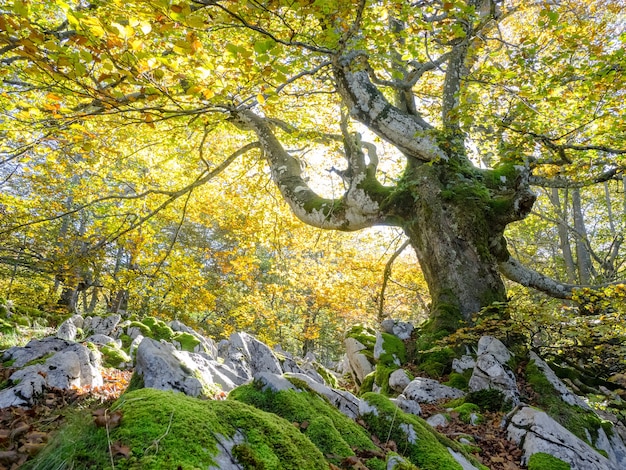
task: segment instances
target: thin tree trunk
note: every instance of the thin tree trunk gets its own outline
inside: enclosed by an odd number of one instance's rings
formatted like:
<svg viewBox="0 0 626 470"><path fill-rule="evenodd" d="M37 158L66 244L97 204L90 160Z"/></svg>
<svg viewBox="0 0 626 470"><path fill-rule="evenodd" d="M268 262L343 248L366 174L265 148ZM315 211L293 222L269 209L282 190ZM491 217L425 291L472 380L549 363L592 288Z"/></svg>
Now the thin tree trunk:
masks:
<svg viewBox="0 0 626 470"><path fill-rule="evenodd" d="M594 275L591 257L588 248L587 233L583 218L581 198L579 188L572 189L572 212L574 223L574 227L576 239L575 245L576 249L577 262L579 281L582 284L590 284Z"/></svg>
<svg viewBox="0 0 626 470"><path fill-rule="evenodd" d="M558 188L553 188L550 194L548 193L549 198L555 209L557 216L557 227L559 238L559 243L566 271L567 280L570 284L576 281L576 266L573 257L569 239L569 231L567 222L568 218L567 195L568 193L566 188L565 192L564 203L562 206Z"/></svg>

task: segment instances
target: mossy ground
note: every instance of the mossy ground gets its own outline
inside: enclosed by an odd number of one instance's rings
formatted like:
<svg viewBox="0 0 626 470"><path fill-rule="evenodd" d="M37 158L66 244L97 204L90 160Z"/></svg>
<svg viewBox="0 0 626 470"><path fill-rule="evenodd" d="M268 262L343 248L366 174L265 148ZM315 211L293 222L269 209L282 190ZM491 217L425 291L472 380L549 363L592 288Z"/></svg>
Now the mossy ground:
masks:
<svg viewBox="0 0 626 470"><path fill-rule="evenodd" d="M245 468L283 469L327 469L328 465L320 451L298 430L288 421L238 401L204 401L176 393L147 389L125 393L110 410L120 410L123 414L121 425L110 430L109 438L105 428L97 427L89 417L83 416L64 429L57 437L27 468L34 469L104 469L112 467L108 443L117 443L130 449L130 456L126 458L115 457L115 469L183 469L208 468L215 463L214 458L218 450L216 435L231 437L239 430L246 440L235 451L246 458Z"/></svg>
<svg viewBox="0 0 626 470"><path fill-rule="evenodd" d="M540 452L532 455L531 456L528 461L528 470L570 470L571 466L567 463L549 454Z"/></svg>
<svg viewBox="0 0 626 470"><path fill-rule="evenodd" d="M296 423L302 431L317 447L323 454L336 456L335 460L354 455L353 449L374 450L374 446L366 431L352 420L342 414L324 398L311 391L307 391L307 386L298 382L295 386L304 387L304 391L289 390L276 392L269 390L263 390L255 384L251 384L239 387L229 394L229 399L243 402L265 411L278 415L291 423Z"/></svg>
<svg viewBox="0 0 626 470"><path fill-rule="evenodd" d="M425 421L416 416L407 414L399 410L395 405L382 395L369 393L361 397L372 407L372 411L364 414L363 418L370 430L383 442L393 439L398 445L398 452L422 470L462 470L461 466L448 452L447 447L464 454L466 458L478 468L486 469L472 457L468 455L460 445L435 432Z"/></svg>
<svg viewBox="0 0 626 470"><path fill-rule="evenodd" d="M577 406L570 405L566 403L561 399L560 395L535 364L532 360L526 367L526 379L536 393L538 405L549 415L559 423L581 439L592 445L598 437L598 432L601 427L606 429L608 436L612 431L612 424L603 422L593 411L583 409ZM587 430L591 436L593 442L588 442L588 438L585 430Z"/></svg>

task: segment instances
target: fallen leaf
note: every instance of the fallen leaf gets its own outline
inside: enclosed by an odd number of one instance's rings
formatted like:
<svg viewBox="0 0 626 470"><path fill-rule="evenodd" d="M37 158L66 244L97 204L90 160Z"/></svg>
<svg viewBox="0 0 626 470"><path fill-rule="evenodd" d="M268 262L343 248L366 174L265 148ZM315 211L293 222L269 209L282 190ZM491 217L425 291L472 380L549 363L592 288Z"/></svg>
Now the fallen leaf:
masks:
<svg viewBox="0 0 626 470"><path fill-rule="evenodd" d="M127 458L130 456L131 450L129 446L125 445L124 445L119 441L116 442L111 445L111 451L114 456L118 455Z"/></svg>

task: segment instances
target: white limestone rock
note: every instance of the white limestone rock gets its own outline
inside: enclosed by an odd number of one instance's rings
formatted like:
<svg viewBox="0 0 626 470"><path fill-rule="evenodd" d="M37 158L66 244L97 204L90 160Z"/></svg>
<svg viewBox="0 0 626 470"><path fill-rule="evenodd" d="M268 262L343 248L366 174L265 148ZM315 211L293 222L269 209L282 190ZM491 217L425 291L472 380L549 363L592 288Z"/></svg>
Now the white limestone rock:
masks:
<svg viewBox="0 0 626 470"><path fill-rule="evenodd" d="M568 404L578 406L584 409L590 410L591 409L587 403L569 390L565 384L559 379L546 362L535 353L531 351L529 357L550 383L561 396L561 399Z"/></svg>
<svg viewBox="0 0 626 470"><path fill-rule="evenodd" d="M283 375L288 378L292 377L306 382L309 387L317 393L326 397L332 405L336 407L341 413L355 420L359 415L359 408L361 400L348 391L334 389L318 382L317 382L307 375L295 373L287 373Z"/></svg>
<svg viewBox="0 0 626 470"><path fill-rule="evenodd" d="M515 408L506 418L505 421L508 438L520 446L523 451L522 463L526 463L532 454L544 452L562 460L570 465L572 470L623 470L623 465L611 461L599 453L588 444L580 439L558 423L543 411L526 406Z"/></svg>
<svg viewBox="0 0 626 470"><path fill-rule="evenodd" d="M458 452L457 452L450 448L447 448L448 451L457 462L461 466L462 470L479 470L479 469L468 461L464 455Z"/></svg>
<svg viewBox="0 0 626 470"><path fill-rule="evenodd" d="M267 372L261 372L254 378L255 384L260 384L262 391L270 390L274 392L289 390L296 390L296 387L288 380L285 377Z"/></svg>
<svg viewBox="0 0 626 470"><path fill-rule="evenodd" d="M392 334L402 340L406 340L410 338L414 328L413 324L409 322L405 322L391 319L387 319L381 322L381 326L384 332Z"/></svg>
<svg viewBox="0 0 626 470"><path fill-rule="evenodd" d="M231 369L235 371L238 376L251 379L257 374L263 372L268 372L279 375L282 374L280 363L270 348L266 345L252 336L246 333L235 333L230 336L227 346L224 351L224 364Z"/></svg>
<svg viewBox="0 0 626 470"><path fill-rule="evenodd" d="M390 374L389 379L389 387L393 390L401 394L411 381L411 379L407 371L403 369L397 369Z"/></svg>
<svg viewBox="0 0 626 470"><path fill-rule="evenodd" d="M69 318L62 323L59 327L56 333L56 337L68 341L75 341L76 339L78 329L74 322L72 318Z"/></svg>
<svg viewBox="0 0 626 470"><path fill-rule="evenodd" d="M364 378L374 370L374 367L367 358L361 351L365 350L368 348L353 337L347 337L344 342L346 350L346 354L350 368L350 370L359 384L363 382Z"/></svg>
<svg viewBox="0 0 626 470"><path fill-rule="evenodd" d="M2 357L3 362L12 361L12 367L17 368L23 367L30 362L41 359L45 356L65 349L74 343L63 339L55 337L47 337L40 340L34 339L30 341L23 347L16 346L5 351Z"/></svg>
<svg viewBox="0 0 626 470"><path fill-rule="evenodd" d="M468 355L464 355L460 358L454 358L452 363L452 367L453 371L457 373L462 374L467 370L474 368L476 364L476 360L472 356Z"/></svg>
<svg viewBox="0 0 626 470"><path fill-rule="evenodd" d="M493 354L489 352L485 352L478 357L473 373L469 381L469 391L477 391L487 389L496 389L501 391L507 400L510 400L513 405L517 405L520 401L518 388L513 372Z"/></svg>
<svg viewBox="0 0 626 470"><path fill-rule="evenodd" d="M408 386L404 389L403 393L408 399L413 400L419 403L433 403L443 399L454 399L459 398L465 395L465 393L458 389L441 384L437 380L419 377L411 381Z"/></svg>
<svg viewBox="0 0 626 470"><path fill-rule="evenodd" d="M193 352L204 352L211 356L212 359L217 359L218 353L217 345L213 339L205 337L191 328L181 322L177 320L173 320L167 325L175 332L182 332L190 334L200 341L200 344L195 347L199 350Z"/></svg>
<svg viewBox="0 0 626 470"><path fill-rule="evenodd" d="M114 336L113 333L121 320L121 316L118 314L114 314L106 317L101 317L97 316L91 317L86 317L84 320L83 329L85 333L96 334L102 334L108 336Z"/></svg>
<svg viewBox="0 0 626 470"><path fill-rule="evenodd" d="M429 425L435 428L436 427L445 427L449 424L449 420L448 419L445 415L441 414L437 414L430 416L426 421Z"/></svg>
<svg viewBox="0 0 626 470"><path fill-rule="evenodd" d="M402 393L398 397L390 399L399 409L406 413L411 414L418 416L421 416L422 412L420 405L415 401L407 399Z"/></svg>
<svg viewBox="0 0 626 470"><path fill-rule="evenodd" d="M478 346L477 355L480 356L486 353L491 353L500 363L505 364L514 356L512 354L501 341L491 336L484 336L479 339Z"/></svg>

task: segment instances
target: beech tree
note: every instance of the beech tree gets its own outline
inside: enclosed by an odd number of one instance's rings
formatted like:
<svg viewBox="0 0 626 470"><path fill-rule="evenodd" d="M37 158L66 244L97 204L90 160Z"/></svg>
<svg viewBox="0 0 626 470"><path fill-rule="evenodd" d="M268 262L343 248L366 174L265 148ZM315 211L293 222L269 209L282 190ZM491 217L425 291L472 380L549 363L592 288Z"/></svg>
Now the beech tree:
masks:
<svg viewBox="0 0 626 470"><path fill-rule="evenodd" d="M559 282L522 265L508 250L504 230L530 213L536 198L533 186L576 189L623 178L626 130L623 117L625 67L623 2L619 0L557 1L432 0L414 1L249 0L54 1L41 3L16 0L0 16L3 162L18 171L36 154L60 159L59 149L71 147L83 157L76 164L98 166L106 181L106 168L125 164L115 148L142 141L141 152L152 152L156 143L187 169L188 182L143 193L136 189L94 195L86 204L98 206L113 198L152 196L154 211L207 183L243 154L266 160L271 178L296 216L309 225L329 230L354 231L379 225L401 227L415 251L432 299L431 312L434 327L452 329L485 306L507 300L503 277L559 298L570 298L575 285ZM132 229L141 218L122 220L117 230ZM8 231L39 220L17 221ZM315 182L320 175L328 178L326 185Z"/></svg>

